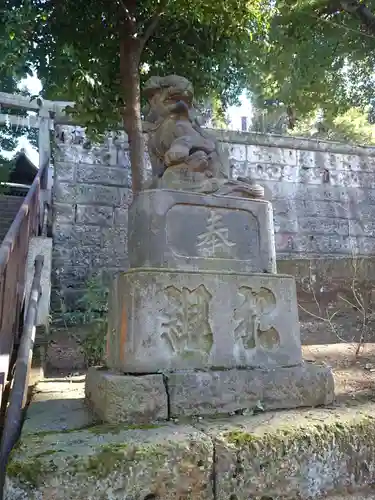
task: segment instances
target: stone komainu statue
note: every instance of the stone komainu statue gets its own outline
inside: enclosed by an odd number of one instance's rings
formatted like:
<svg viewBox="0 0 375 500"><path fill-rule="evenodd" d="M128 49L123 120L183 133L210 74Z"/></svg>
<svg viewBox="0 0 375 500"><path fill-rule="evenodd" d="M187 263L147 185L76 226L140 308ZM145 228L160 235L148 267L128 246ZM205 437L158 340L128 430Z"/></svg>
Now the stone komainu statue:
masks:
<svg viewBox="0 0 375 500"><path fill-rule="evenodd" d="M186 78L174 75L163 77L153 77L147 82L144 91L149 103L149 111L145 121L149 123L148 132L148 148L152 166L153 179L148 188L156 187L225 195L261 198L265 195L262 187L254 184L248 179L241 179L233 180L228 178L229 166L228 158L220 151L216 140L200 127L193 115L193 86Z"/></svg>

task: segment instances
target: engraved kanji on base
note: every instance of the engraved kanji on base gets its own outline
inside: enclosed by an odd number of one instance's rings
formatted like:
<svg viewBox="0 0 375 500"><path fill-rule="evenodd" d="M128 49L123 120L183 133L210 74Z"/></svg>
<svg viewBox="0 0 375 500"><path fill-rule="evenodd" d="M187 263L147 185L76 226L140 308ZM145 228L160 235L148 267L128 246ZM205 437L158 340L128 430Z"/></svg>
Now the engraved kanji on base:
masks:
<svg viewBox="0 0 375 500"><path fill-rule="evenodd" d="M261 347L267 349L271 349L280 344L280 338L279 334L272 324L272 315L276 308L276 298L272 291L266 288L261 287L258 292L247 286L241 286L237 292L243 297L241 305L234 311L234 319L239 321L234 331L236 342L241 340L245 349L253 349L257 347Z"/></svg>
<svg viewBox="0 0 375 500"><path fill-rule="evenodd" d="M204 285L200 285L192 290L186 287L178 288L174 286L168 286L164 290L169 302L169 308L163 313L162 330L162 336L171 350L175 355L183 357L202 358L206 359L209 355L213 344L213 335L209 321L209 306L212 296L208 291Z"/></svg>

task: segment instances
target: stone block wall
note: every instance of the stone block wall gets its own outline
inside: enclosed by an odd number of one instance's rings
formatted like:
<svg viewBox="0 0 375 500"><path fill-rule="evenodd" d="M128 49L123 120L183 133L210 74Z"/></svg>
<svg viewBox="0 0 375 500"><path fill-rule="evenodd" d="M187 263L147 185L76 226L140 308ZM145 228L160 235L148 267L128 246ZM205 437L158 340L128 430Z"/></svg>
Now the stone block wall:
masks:
<svg viewBox="0 0 375 500"><path fill-rule="evenodd" d="M54 223L53 232L52 309L57 312L63 307L74 308L90 277L99 276L105 279L118 269L127 269L127 208L131 198L131 188L129 172L129 159L123 138L115 141L110 137L102 146L91 146L80 128L66 127L56 127L54 154L53 219Z"/></svg>
<svg viewBox="0 0 375 500"><path fill-rule="evenodd" d="M375 247L375 148L365 148L333 143L324 143L312 140L244 133L220 132L220 139L229 144L233 175L250 175L266 188L266 195L273 203L277 254L279 259L301 259L321 257L347 257L357 252L361 255L373 255Z"/></svg>
<svg viewBox="0 0 375 500"><path fill-rule="evenodd" d="M215 131L219 141L228 148L232 177L250 175L266 188L266 197L273 201L277 257L280 271L287 271L297 276L300 295L308 302L312 300L306 296L305 275L312 261L315 274L330 277L323 269L328 260L339 270L343 260L350 264L354 254L367 257L375 254L375 148L365 148L305 139L225 131ZM69 126L56 128L53 207L54 212L53 279L52 305L58 311L60 302L73 307L85 286L86 279L92 274L99 274L104 278L118 270L127 268L127 207L131 200L129 159L126 140L123 135L108 138L102 146L92 146L86 140L82 129ZM330 278L329 289L341 289L344 284L338 284ZM343 277L334 273L338 280ZM341 264L334 264L340 258ZM351 278L345 277L347 284ZM303 262L302 268L297 262Z"/></svg>

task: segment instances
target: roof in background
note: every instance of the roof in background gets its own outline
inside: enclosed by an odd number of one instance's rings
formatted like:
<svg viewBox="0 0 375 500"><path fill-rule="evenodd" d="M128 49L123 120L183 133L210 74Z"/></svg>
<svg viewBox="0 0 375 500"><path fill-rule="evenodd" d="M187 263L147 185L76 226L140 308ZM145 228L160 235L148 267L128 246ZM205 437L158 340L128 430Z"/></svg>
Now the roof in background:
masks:
<svg viewBox="0 0 375 500"><path fill-rule="evenodd" d="M9 178L10 183L27 185L31 185L34 179L38 172L38 168L30 159L24 149L22 149L16 154L15 161L15 167L12 171Z"/></svg>

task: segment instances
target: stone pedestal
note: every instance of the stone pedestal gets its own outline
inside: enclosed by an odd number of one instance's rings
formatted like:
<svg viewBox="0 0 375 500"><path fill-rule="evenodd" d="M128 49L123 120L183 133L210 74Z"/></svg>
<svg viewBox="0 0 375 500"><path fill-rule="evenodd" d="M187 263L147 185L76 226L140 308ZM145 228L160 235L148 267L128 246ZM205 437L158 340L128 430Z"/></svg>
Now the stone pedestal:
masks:
<svg viewBox="0 0 375 500"><path fill-rule="evenodd" d="M86 398L102 420L112 422L142 422L180 416L209 415L257 408L270 409L327 404L333 400L333 378L329 368L304 363L302 359L295 282L293 277L276 274L272 210L269 202L238 198L159 190L141 192L131 207L129 217L129 256L132 267L129 271L118 274L114 281L111 293L107 345L107 370L95 369L89 371L86 386Z"/></svg>

